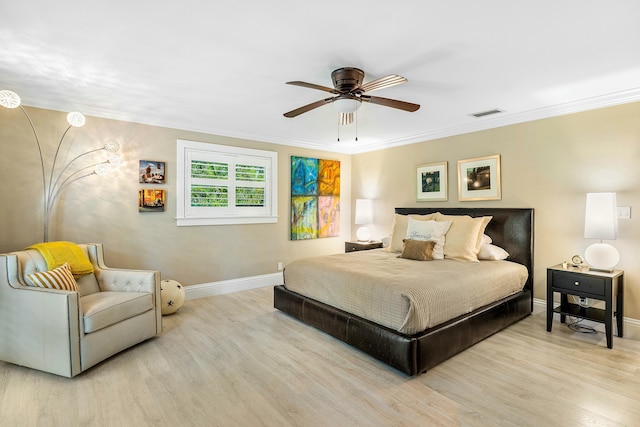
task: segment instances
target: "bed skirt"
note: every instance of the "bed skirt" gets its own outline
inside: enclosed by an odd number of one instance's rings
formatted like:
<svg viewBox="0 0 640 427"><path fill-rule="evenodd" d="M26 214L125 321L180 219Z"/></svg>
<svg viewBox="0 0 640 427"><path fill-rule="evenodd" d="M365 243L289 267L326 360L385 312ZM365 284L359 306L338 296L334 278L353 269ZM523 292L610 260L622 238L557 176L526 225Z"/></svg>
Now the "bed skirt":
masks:
<svg viewBox="0 0 640 427"><path fill-rule="evenodd" d="M531 314L532 294L528 289L483 307L418 334L406 335L288 290L281 285L274 287L274 307L301 321L322 331L409 375L414 375L424 372L465 349Z"/></svg>

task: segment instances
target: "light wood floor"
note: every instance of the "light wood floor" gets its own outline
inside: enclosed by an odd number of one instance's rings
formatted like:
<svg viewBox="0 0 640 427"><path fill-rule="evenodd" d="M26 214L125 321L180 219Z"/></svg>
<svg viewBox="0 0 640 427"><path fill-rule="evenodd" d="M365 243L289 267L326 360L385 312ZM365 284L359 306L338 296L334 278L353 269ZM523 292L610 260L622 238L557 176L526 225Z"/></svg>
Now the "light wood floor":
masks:
<svg viewBox="0 0 640 427"><path fill-rule="evenodd" d="M614 349L607 349L602 334L595 337L576 333L557 322L552 333L546 333L544 314L536 314L489 338L422 375L411 378L273 309L271 287L188 301L176 314L164 317L164 334L117 355L72 380L0 362L0 426L353 426L640 426L640 342L614 337Z"/></svg>

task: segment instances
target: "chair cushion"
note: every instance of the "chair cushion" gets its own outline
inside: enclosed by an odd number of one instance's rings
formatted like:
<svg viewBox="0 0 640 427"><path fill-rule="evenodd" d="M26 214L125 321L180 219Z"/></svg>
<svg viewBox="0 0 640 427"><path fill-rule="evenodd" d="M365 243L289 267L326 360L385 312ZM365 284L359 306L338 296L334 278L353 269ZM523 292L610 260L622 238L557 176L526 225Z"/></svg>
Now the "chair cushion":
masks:
<svg viewBox="0 0 640 427"><path fill-rule="evenodd" d="M140 314L153 308L152 294L145 292L117 292L109 291L107 292L98 292L81 298L81 303L84 319L84 332L89 333L93 332Z"/></svg>

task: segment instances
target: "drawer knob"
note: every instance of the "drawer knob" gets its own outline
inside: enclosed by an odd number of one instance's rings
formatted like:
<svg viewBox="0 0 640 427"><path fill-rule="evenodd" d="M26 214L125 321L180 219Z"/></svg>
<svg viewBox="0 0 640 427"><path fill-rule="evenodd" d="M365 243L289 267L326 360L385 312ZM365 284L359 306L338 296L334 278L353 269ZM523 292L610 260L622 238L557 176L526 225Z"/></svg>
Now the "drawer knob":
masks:
<svg viewBox="0 0 640 427"><path fill-rule="evenodd" d="M577 281L575 282L574 283L575 286L579 286L579 282Z"/></svg>

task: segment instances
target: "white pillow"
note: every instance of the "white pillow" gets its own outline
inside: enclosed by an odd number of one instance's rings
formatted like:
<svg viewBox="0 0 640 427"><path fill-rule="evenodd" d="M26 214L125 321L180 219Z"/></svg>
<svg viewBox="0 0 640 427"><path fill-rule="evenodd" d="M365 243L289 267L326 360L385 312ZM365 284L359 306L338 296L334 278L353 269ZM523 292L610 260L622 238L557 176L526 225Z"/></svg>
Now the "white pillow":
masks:
<svg viewBox="0 0 640 427"><path fill-rule="evenodd" d="M489 236L485 234L483 234L482 237L482 243L486 243L491 244L492 242L492 238Z"/></svg>
<svg viewBox="0 0 640 427"><path fill-rule="evenodd" d="M477 257L480 260L502 260L506 259L509 255L504 249L495 245L488 243L483 243L480 248Z"/></svg>
<svg viewBox="0 0 640 427"><path fill-rule="evenodd" d="M403 250L403 241L406 237L407 233L407 229L408 219L411 218L418 220L431 220L436 219L437 212L432 214L422 215L408 215L394 214L394 222L392 227L392 231L387 251L401 253Z"/></svg>
<svg viewBox="0 0 640 427"><path fill-rule="evenodd" d="M430 240L436 243L433 250L433 260L444 259L444 252L445 236L451 225L450 221L417 220L410 218L408 220L406 239L426 241Z"/></svg>

